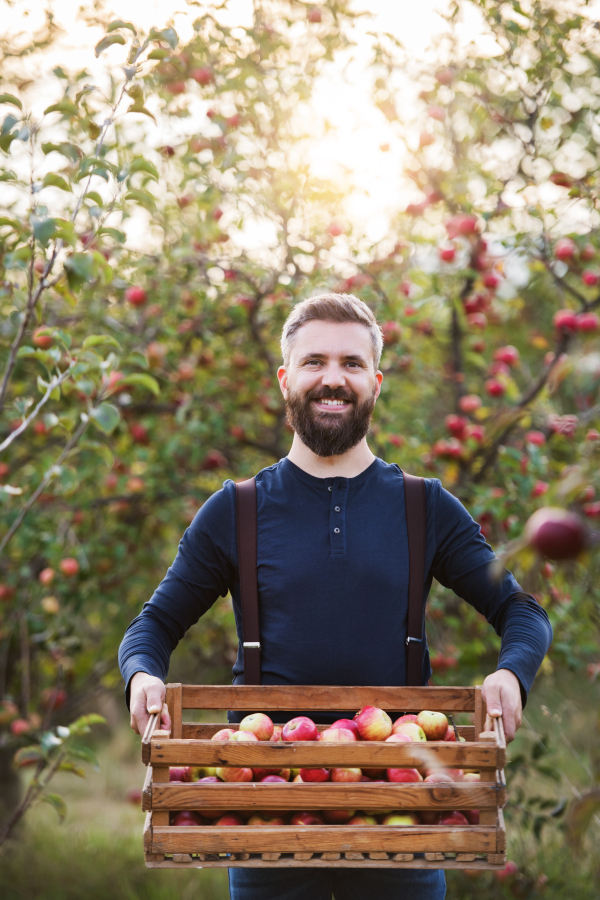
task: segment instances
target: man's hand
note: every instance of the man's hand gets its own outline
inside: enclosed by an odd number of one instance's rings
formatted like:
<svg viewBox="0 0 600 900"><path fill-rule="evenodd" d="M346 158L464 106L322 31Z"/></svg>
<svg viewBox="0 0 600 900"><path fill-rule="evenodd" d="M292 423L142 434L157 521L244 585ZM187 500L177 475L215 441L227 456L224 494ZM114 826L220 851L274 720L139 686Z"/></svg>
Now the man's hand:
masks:
<svg viewBox="0 0 600 900"><path fill-rule="evenodd" d="M522 720L522 706L520 684L514 673L507 669L500 669L485 678L482 688L482 695L487 707L488 714L493 717L503 716L503 722L507 744L513 740Z"/></svg>
<svg viewBox="0 0 600 900"><path fill-rule="evenodd" d="M136 733L143 735L150 716L155 713L161 713L160 729L171 731L171 722L165 700L165 686L161 679L143 672L137 672L131 680L130 697L130 726Z"/></svg>

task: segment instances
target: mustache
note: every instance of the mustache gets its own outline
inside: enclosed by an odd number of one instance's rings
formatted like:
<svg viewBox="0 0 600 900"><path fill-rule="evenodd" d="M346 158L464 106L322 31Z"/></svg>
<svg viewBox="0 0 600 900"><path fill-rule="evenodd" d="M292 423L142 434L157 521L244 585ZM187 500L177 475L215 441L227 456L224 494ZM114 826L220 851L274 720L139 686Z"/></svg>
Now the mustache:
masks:
<svg viewBox="0 0 600 900"><path fill-rule="evenodd" d="M336 389L331 389L323 388L307 393L306 398L308 401L313 400L340 400L354 403L356 399L356 395L352 392L346 391L340 388Z"/></svg>

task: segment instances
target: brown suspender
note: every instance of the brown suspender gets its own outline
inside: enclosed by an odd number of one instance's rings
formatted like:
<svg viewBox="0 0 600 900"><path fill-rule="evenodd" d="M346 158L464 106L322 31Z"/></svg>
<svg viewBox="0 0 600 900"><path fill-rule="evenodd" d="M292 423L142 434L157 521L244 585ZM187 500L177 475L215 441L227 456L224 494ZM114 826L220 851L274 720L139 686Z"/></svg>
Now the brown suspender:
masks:
<svg viewBox="0 0 600 900"><path fill-rule="evenodd" d="M259 614L257 574L257 518L256 481L252 479L236 484L236 511L244 657L244 684L261 685ZM426 506L425 483L422 478L404 473L405 502L409 551L409 577L406 668L406 686L422 686L423 670L424 577L426 533Z"/></svg>

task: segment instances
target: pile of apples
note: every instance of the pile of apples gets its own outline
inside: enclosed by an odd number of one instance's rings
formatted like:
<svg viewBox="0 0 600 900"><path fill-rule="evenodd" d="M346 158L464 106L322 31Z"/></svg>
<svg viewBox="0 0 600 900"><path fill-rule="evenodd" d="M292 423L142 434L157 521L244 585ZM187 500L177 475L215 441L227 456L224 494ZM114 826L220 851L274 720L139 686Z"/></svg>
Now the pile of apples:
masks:
<svg viewBox="0 0 600 900"><path fill-rule="evenodd" d="M244 742L261 741L314 741L331 742L384 741L388 742L463 741L443 713L425 710L417 714L402 715L394 723L385 711L368 705L356 713L353 719L340 719L321 732L309 717L298 716L282 726L275 725L265 713L252 713L239 722L239 730L224 727L213 736L211 740ZM477 782L480 778L479 773L453 769L401 768L318 768L278 769L239 767L200 768L187 766L170 768L170 781L203 783L238 782L282 783L289 782L318 783L383 783L432 783ZM423 824L436 825L466 825L479 823L479 810L444 812L429 811L409 812L380 809L365 812L352 809L336 809L316 812L246 811L203 810L202 815L194 810L172 813L171 824L176 826L211 824L219 826L260 825L322 825L326 824L407 826Z"/></svg>

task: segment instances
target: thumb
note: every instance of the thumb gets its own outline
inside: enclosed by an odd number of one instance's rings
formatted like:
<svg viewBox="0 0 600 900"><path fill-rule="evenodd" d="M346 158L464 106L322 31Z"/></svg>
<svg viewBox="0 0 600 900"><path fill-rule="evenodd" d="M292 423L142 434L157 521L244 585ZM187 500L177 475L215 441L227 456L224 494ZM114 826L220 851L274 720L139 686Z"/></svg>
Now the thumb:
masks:
<svg viewBox="0 0 600 900"><path fill-rule="evenodd" d="M151 714L160 713L163 705L163 693L159 686L149 686L147 693L147 712Z"/></svg>
<svg viewBox="0 0 600 900"><path fill-rule="evenodd" d="M500 686L490 686L488 690L488 696L486 697L487 711L490 716L498 716L502 715L502 708L500 698Z"/></svg>

